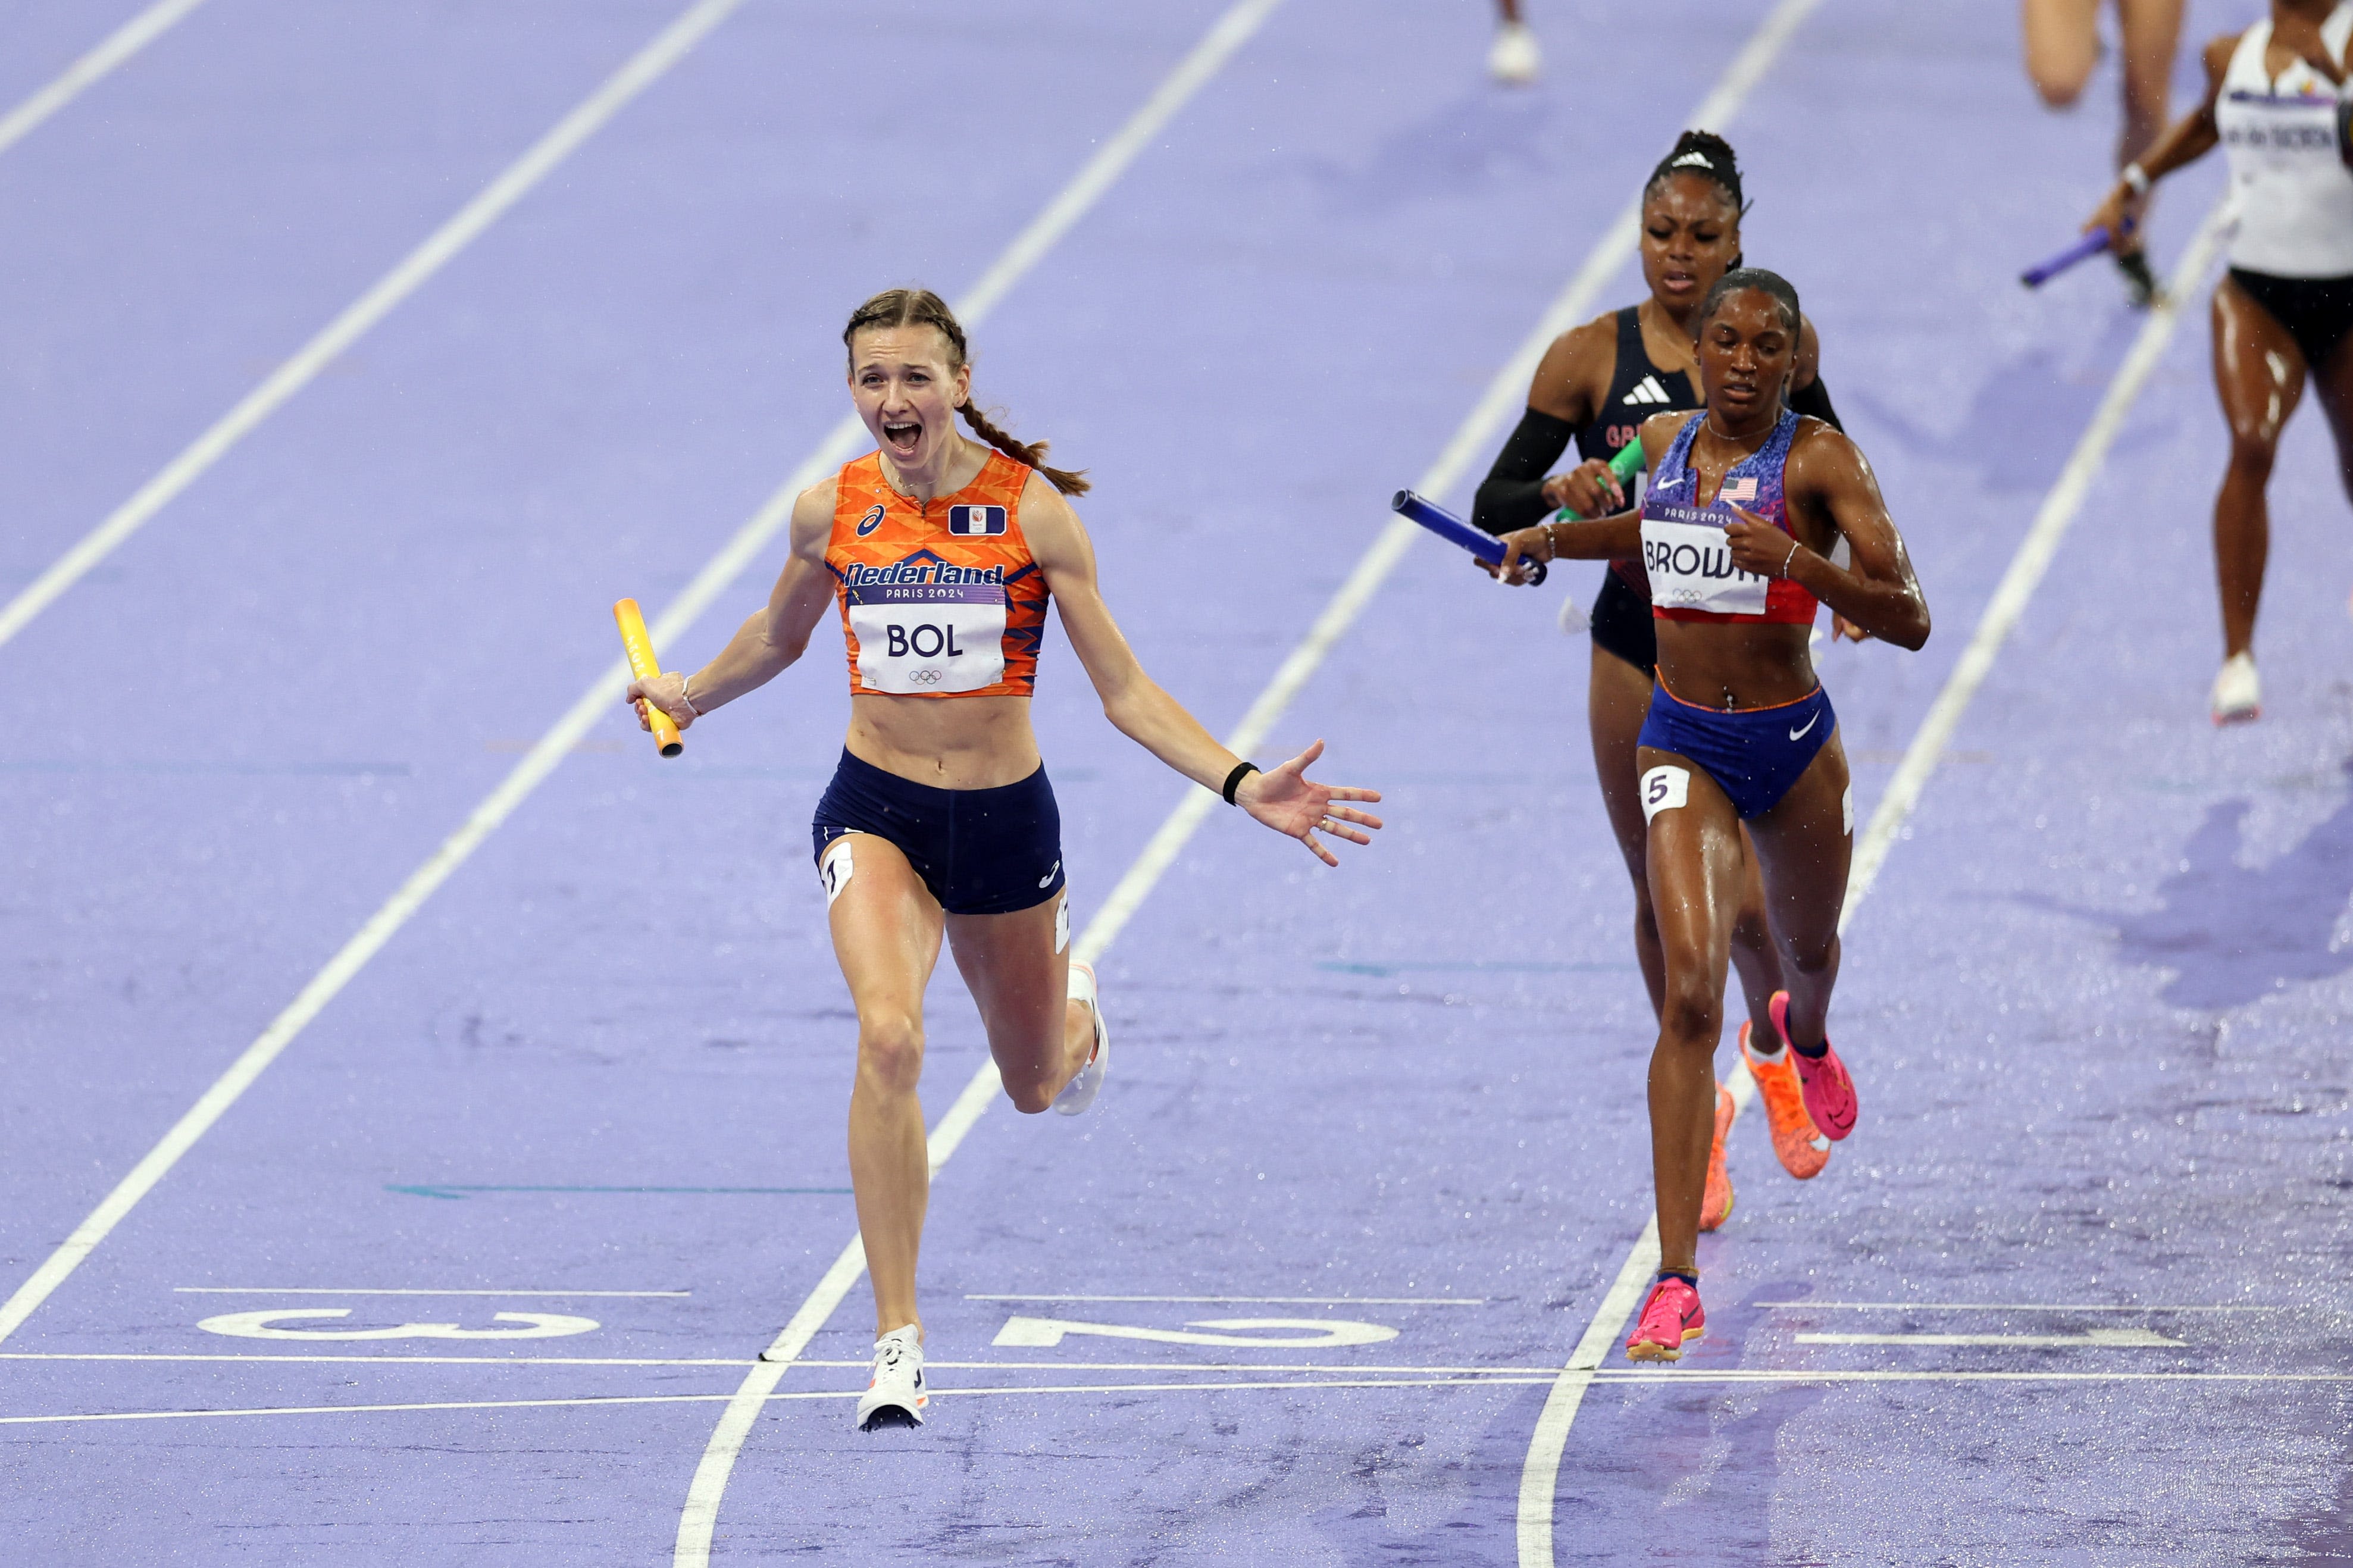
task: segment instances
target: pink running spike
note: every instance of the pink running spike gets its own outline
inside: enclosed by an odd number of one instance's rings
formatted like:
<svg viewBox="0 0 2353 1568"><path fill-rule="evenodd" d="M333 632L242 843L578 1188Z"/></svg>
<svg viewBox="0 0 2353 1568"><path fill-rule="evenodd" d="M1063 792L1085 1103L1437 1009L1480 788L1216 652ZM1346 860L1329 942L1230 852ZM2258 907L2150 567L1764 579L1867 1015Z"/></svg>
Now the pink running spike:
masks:
<svg viewBox="0 0 2353 1568"><path fill-rule="evenodd" d="M1679 1360L1684 1345L1704 1336L1704 1315L1696 1289L1678 1276L1666 1276L1656 1281L1646 1301L1636 1328L1625 1347L1630 1361Z"/></svg>
<svg viewBox="0 0 2353 1568"><path fill-rule="evenodd" d="M1825 1037L1825 1051L1820 1058L1810 1058L1792 1045L1788 1048L1796 1063L1806 1109L1820 1133L1833 1141L1842 1140L1853 1131L1859 1113L1858 1099L1851 1075ZM1788 1001L1786 993L1777 993L1769 1006L1775 1026L1786 1041L1788 1037L1787 1024Z"/></svg>

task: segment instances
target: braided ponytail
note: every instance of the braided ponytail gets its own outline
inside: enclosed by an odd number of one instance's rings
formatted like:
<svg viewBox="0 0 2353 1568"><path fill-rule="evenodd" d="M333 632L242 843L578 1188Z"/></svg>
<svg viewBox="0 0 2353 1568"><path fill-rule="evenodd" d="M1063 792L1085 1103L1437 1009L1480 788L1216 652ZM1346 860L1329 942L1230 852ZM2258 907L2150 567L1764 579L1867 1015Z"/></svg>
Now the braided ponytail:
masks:
<svg viewBox="0 0 2353 1568"><path fill-rule="evenodd" d="M1050 444L1043 440L1025 445L999 428L981 413L976 404L968 398L958 411L976 436L1005 454L1044 476L1063 495L1083 495L1092 488L1082 470L1060 470L1047 465L1043 460Z"/></svg>
<svg viewBox="0 0 2353 1568"><path fill-rule="evenodd" d="M964 331L944 301L928 289L893 289L873 296L855 310L842 335L847 349L858 332L868 330L921 325L931 325L940 331L949 344L951 371L968 363L968 348ZM1082 495L1092 488L1082 470L1064 470L1047 466L1043 460L1050 444L1044 440L1024 444L999 428L979 411L976 402L969 396L958 411L976 436L1004 454L1043 475L1063 495Z"/></svg>

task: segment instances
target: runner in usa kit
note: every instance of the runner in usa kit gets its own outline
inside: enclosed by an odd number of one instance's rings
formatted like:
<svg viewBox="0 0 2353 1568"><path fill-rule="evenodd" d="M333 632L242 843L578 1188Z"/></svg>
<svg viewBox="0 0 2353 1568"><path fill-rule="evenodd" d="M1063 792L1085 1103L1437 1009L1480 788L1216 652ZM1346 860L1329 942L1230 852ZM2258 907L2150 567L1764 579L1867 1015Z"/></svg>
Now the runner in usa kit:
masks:
<svg viewBox="0 0 2353 1568"><path fill-rule="evenodd" d="M1306 780L1323 742L1268 773L1231 755L1145 673L1103 603L1088 534L1064 497L1088 489L1081 475L1044 466L1044 444L1021 445L977 412L965 333L945 304L929 291L892 289L860 305L845 330L852 398L878 448L799 496L792 511L791 554L768 601L702 670L631 683L627 698L657 705L682 728L775 678L799 658L824 612L838 600L854 700L846 747L813 821L813 846L834 946L859 1016L858 1062L849 1110L849 1162L878 1320L872 1378L855 1416L860 1428L921 1425L927 1404L914 1281L930 1175L918 1087L923 1055L923 1000L944 936L980 1011L1006 1093L1021 1111L1082 1112L1095 1100L1108 1064L1108 1036L1091 965L1072 959L1058 809L1031 730L1029 708L1050 599L1113 724L1165 763L1335 866L1317 833L1365 845L1380 820L1350 805L1378 795Z"/></svg>
<svg viewBox="0 0 2353 1568"><path fill-rule="evenodd" d="M1703 411L1654 416L1640 434L1645 451L1660 453L1641 509L1591 522L1550 522L1505 535L1504 577L1521 582L1521 559L1639 559L1646 571L1658 637L1658 679L1637 752L1650 888L1664 955L1664 997L1648 1087L1662 1268L1627 1346L1630 1358L1673 1360L1704 1331L1695 1253L1717 1089L1714 1074L1729 949L1751 855L1757 865L1787 989L1771 1000L1775 1024L1793 1052L1808 1113L1825 1137L1843 1140L1856 1123L1855 1088L1826 1034L1852 837L1852 798L1835 717L1814 673L1808 634L1821 602L1872 635L1915 650L1929 636L1929 612L1867 462L1845 436L1786 406L1802 321L1796 289L1773 272L1736 268L1717 280L1697 313ZM1852 564L1842 569L1831 555L1843 540Z"/></svg>
<svg viewBox="0 0 2353 1568"><path fill-rule="evenodd" d="M1562 505L1592 518L1623 506L1607 463L1657 413L1698 408L1693 340L1698 307L1718 279L1741 262L1742 183L1733 147L1709 132L1689 131L1657 165L1643 188L1640 252L1649 298L1567 331L1551 345L1534 377L1523 419L1477 493L1473 522L1497 535L1537 522ZM1604 570L1590 615L1591 652L1586 710L1602 797L1634 889L1636 955L1656 1015L1664 1003L1664 966L1646 870L1646 832L1634 756L1652 692L1657 652L1647 580L1631 560ZM1775 1153L1789 1174L1804 1180L1820 1173L1831 1148L1806 1116L1793 1067L1770 1018L1771 999L1782 987L1752 858L1732 936L1732 956L1746 1005L1737 1040L1762 1093ZM1701 1226L1713 1231L1730 1215L1735 1197L1723 1147L1733 1102L1721 1092ZM1792 407L1840 427L1818 370L1819 346L1810 323L1800 331ZM1585 462L1565 474L1545 477L1573 439Z"/></svg>

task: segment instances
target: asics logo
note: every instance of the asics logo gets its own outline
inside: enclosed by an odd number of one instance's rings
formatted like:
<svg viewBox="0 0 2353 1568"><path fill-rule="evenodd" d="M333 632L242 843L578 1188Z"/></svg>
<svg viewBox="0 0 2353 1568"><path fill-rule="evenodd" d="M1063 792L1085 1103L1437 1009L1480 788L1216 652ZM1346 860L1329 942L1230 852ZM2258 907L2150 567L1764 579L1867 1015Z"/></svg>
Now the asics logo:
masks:
<svg viewBox="0 0 2353 1568"><path fill-rule="evenodd" d="M1060 863L1059 858L1046 875L1039 879L1038 886L1041 889L1047 888L1051 882L1055 874L1060 868Z"/></svg>
<svg viewBox="0 0 2353 1568"><path fill-rule="evenodd" d="M1821 715L1819 710L1803 728L1790 730L1788 738L1793 742L1800 739L1817 724Z"/></svg>
<svg viewBox="0 0 2353 1568"><path fill-rule="evenodd" d="M884 521L885 510L881 504L876 504L860 519L856 527L856 533L861 537L869 535Z"/></svg>

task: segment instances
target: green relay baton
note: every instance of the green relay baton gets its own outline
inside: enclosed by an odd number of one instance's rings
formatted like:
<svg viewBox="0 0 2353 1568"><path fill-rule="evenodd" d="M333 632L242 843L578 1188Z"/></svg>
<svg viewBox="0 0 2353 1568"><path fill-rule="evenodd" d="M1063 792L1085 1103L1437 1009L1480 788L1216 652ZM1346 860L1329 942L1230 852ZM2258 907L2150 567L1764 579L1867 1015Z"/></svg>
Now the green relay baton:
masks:
<svg viewBox="0 0 2353 1568"><path fill-rule="evenodd" d="M1629 442L1614 454L1609 464L1609 470L1621 488L1630 488L1633 475L1643 468L1643 456L1639 437ZM1586 521L1571 509L1563 506L1548 521Z"/></svg>
<svg viewBox="0 0 2353 1568"><path fill-rule="evenodd" d="M1621 488L1630 488L1632 477L1644 467L1642 451L1639 438L1629 442L1614 454L1608 467ZM1565 635L1580 636L1588 631L1588 617L1574 595L1564 597L1558 616L1558 623ZM1548 521L1585 521L1572 510L1563 506Z"/></svg>

